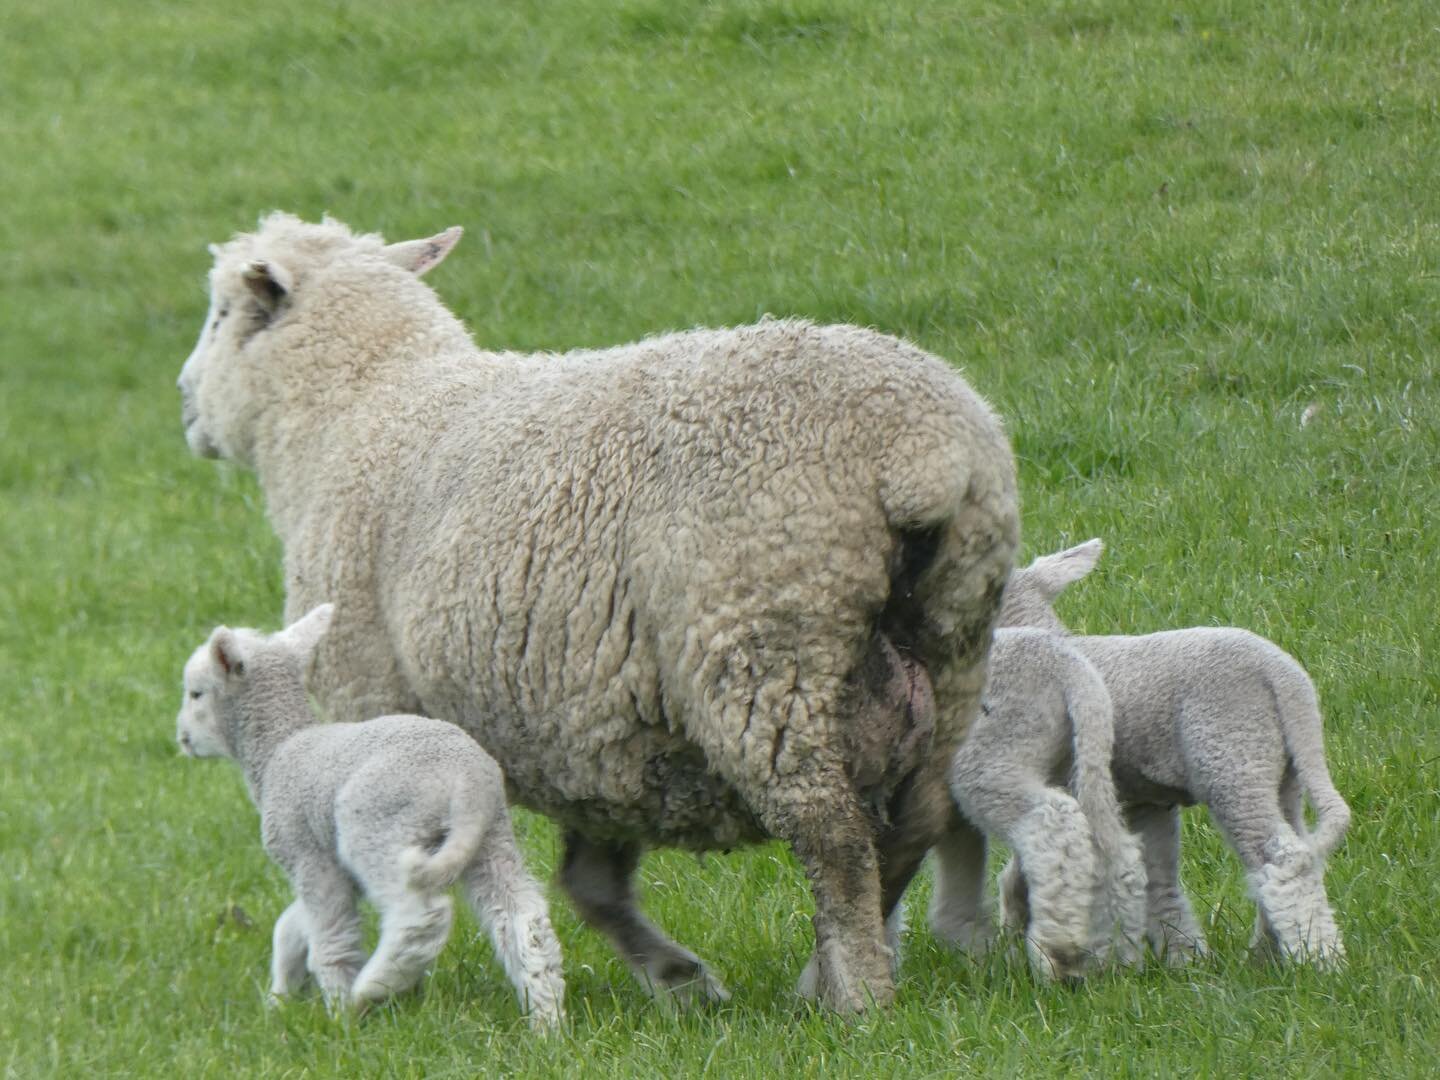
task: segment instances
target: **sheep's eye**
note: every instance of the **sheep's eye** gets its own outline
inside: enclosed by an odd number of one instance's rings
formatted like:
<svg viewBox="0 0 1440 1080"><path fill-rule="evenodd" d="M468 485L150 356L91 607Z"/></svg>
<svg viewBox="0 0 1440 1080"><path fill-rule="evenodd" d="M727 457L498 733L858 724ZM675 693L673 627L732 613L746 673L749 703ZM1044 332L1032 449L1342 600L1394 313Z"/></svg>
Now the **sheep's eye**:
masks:
<svg viewBox="0 0 1440 1080"><path fill-rule="evenodd" d="M198 690L191 690L188 696L192 699L199 699L202 695L202 691Z"/></svg>

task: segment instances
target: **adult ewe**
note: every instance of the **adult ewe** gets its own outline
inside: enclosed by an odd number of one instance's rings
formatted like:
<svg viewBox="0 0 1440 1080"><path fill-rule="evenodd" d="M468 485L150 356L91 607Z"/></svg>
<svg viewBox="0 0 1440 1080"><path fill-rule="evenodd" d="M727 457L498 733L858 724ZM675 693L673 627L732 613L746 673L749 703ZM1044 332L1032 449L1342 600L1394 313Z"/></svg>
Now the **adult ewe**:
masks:
<svg viewBox="0 0 1440 1080"><path fill-rule="evenodd" d="M1345 949L1322 883L1326 860L1347 830L1351 812L1331 780L1324 755L1322 721L1313 684L1299 663L1272 642L1240 628L1201 627L1136 636L1069 636L1066 640L1101 672L1114 706L1114 770L1117 794L1144 846L1148 897L1147 934L1154 948L1174 964L1206 951L1205 939L1179 883L1179 807L1202 802L1240 857L1258 911L1253 943L1290 960L1305 960L1332 967L1342 963ZM1034 626L1068 634L1052 605L1065 586L1089 573L1102 553L1099 539L1037 560L1014 574L1003 600L1001 626ZM1307 794L1318 816L1313 832L1306 826L1303 802Z"/></svg>
<svg viewBox="0 0 1440 1080"><path fill-rule="evenodd" d="M671 334L612 349L545 355L483 352L419 277L452 250L461 230L391 246L330 220L315 226L278 213L214 252L211 312L179 379L187 441L196 454L232 459L255 468L285 553L288 620L333 597L335 624L319 651L310 684L337 719L415 710L459 723L501 763L513 799L553 817L566 830L562 881L582 916L608 934L641 979L660 992L725 996L703 964L640 915L630 881L645 844L710 849L779 836L792 845L813 886L820 999L847 1012L894 996L883 921L951 814L944 769L976 710L994 618L1019 532L1012 456L998 420L949 366L906 343L861 328L769 320L750 327ZM897 678L910 700L933 699L934 708L891 708Z"/></svg>

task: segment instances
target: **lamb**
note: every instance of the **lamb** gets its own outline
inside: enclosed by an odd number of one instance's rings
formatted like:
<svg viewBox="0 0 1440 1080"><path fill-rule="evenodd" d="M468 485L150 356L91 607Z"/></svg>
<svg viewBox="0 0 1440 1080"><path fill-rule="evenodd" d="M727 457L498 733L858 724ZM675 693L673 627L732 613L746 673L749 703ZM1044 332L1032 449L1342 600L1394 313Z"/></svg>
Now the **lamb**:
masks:
<svg viewBox="0 0 1440 1080"><path fill-rule="evenodd" d="M536 1029L550 1029L562 1023L564 990L559 945L551 926L543 893L524 866L513 835L499 767L471 738L444 721L397 715L353 723L318 724L306 698L302 670L332 620L333 605L323 604L280 633L264 635L252 630L218 627L190 658L184 669L184 696L177 722L177 740L187 756L227 756L239 763L261 818L264 847L287 874L298 895L274 926L271 995L277 999L300 988L312 972L331 1008L368 1007L415 985L446 943L454 911L446 890L459 880ZM381 914L380 940L373 956L365 957L356 902L357 886Z"/></svg>
<svg viewBox="0 0 1440 1080"><path fill-rule="evenodd" d="M987 835L1001 839L1014 853L1001 894L1002 919L1008 927L1023 932L1032 967L1042 978L1079 978L1096 961L1113 954L1123 963L1137 963L1146 924L1145 873L1139 844L1125 827L1111 774L1113 722L1111 698L1098 672L1066 639L1042 630L1008 629L996 631L981 714L953 759L951 789L964 818L937 845L930 925L938 938L979 954L990 947L994 929L985 898Z"/></svg>
<svg viewBox="0 0 1440 1080"><path fill-rule="evenodd" d="M1332 968L1344 963L1344 945L1323 885L1325 863L1348 829L1351 811L1331 781L1324 753L1321 715L1313 685L1300 664L1272 642L1240 628L1202 627L1137 636L1069 636L1065 640L1099 670L1113 700L1115 731L1113 767L1117 793L1143 843L1147 883L1147 936L1154 950L1175 964L1207 952L1205 937L1179 884L1179 806L1203 803L1244 864L1250 893L1259 908L1251 946L1289 961L1305 961ZM1102 543L1097 539L1033 562L1013 575L1004 597L1000 625L1037 627L1068 634L1052 605L1065 586L1089 573L1099 558ZM1303 803L1307 794L1317 816L1314 831L1307 828Z"/></svg>
<svg viewBox="0 0 1440 1080"><path fill-rule="evenodd" d="M693 1001L727 996L710 969L641 915L631 880L645 846L725 849L775 836L791 843L814 891L818 997L841 1012L890 1002L895 990L883 923L952 814L944 768L977 709L993 621L1018 539L1014 462L999 420L951 367L911 345L870 330L770 318L750 327L673 333L618 347L548 355L484 352L419 277L452 251L461 230L392 245L329 220L317 225L279 213L214 251L210 314L179 379L183 422L191 451L254 467L284 552L288 618L333 597L336 624L318 650L309 685L336 719L408 710L458 723L502 765L512 800L551 816L565 833L561 881L583 918L605 933L655 995ZM876 703L899 682L902 698L934 707L891 709Z"/></svg>

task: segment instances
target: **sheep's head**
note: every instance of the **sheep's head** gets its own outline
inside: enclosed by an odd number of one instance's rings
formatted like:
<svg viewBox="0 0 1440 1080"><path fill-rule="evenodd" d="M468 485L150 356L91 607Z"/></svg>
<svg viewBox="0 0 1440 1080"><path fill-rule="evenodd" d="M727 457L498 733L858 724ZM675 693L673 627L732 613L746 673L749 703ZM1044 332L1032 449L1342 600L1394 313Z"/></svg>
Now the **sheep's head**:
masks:
<svg viewBox="0 0 1440 1080"><path fill-rule="evenodd" d="M218 627L191 656L184 667L182 704L177 719L177 740L183 753L195 757L235 757L238 749L235 725L246 713L234 705L258 680L266 680L267 671L280 664L293 673L303 671L330 625L334 608L329 603L320 605L285 630L267 636L253 630Z"/></svg>
<svg viewBox="0 0 1440 1080"><path fill-rule="evenodd" d="M1036 558L1028 567L1014 571L1007 585L996 625L1000 627L1035 627L1063 633L1068 630L1053 609L1054 600L1066 586L1086 576L1096 565L1103 549L1102 541L1097 538L1060 552Z"/></svg>
<svg viewBox="0 0 1440 1080"><path fill-rule="evenodd" d="M304 299L307 284L344 253L373 257L420 276L439 264L459 241L462 230L457 226L428 238L386 245L379 235L353 233L344 224L328 218L319 224L305 223L289 214L275 213L262 219L258 230L209 249L215 261L209 276L210 305L199 337L178 378L185 436L192 453L202 457L223 457L249 463L255 420L266 394L256 360L268 336L281 328Z"/></svg>

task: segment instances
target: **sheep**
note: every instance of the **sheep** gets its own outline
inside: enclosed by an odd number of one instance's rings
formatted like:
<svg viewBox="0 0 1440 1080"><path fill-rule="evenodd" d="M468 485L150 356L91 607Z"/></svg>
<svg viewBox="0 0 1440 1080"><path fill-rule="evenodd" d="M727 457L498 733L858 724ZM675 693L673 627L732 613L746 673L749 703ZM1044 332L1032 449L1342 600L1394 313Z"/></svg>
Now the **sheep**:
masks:
<svg viewBox="0 0 1440 1080"><path fill-rule="evenodd" d="M1179 880L1179 807L1202 802L1241 860L1258 912L1251 944L1259 952L1332 969L1342 965L1346 951L1323 885L1324 865L1347 831L1351 812L1331 780L1324 753L1322 721L1314 686L1299 663L1275 644L1247 630L1228 627L1198 627L1137 636L1069 636L1066 640L1099 670L1113 701L1115 729L1113 768L1118 796L1143 844L1147 882L1147 937L1154 950L1175 965L1206 953L1208 946ZM1094 568L1103 546L1097 539L1037 560L1013 575L1003 599L1000 626L1035 626L1068 634L1052 606L1058 593ZM1314 830L1307 828L1303 804L1307 794L1317 816ZM1016 869L1008 866L1003 880L1013 882Z"/></svg>
<svg viewBox="0 0 1440 1080"><path fill-rule="evenodd" d="M816 993L825 1005L847 1013L890 1002L895 988L883 923L952 813L944 768L977 708L994 617L1019 542L1014 461L1000 421L951 366L907 343L868 329L768 318L752 326L671 333L623 346L553 355L483 352L420 277L452 251L461 230L392 245L328 219L317 226L278 212L213 252L210 313L178 380L186 439L193 453L253 467L284 550L287 617L333 597L338 614L310 672L310 686L336 718L406 710L456 722L501 763L512 800L553 818L564 832L561 882L583 919L602 931L655 996L684 1003L727 996L711 969L643 917L631 881L646 846L724 849L773 837L789 841L806 870L815 900ZM931 711L876 706L898 678L904 698L934 700Z"/></svg>
<svg viewBox="0 0 1440 1080"><path fill-rule="evenodd" d="M446 889L460 880L474 913L487 931L533 1027L543 1031L562 1023L564 990L560 954L542 890L525 868L514 839L499 767L470 737L446 722L402 714L343 724L318 724L305 695L302 670L332 620L333 606L324 603L278 634L218 627L187 661L176 739L189 757L228 757L238 762L261 819L264 848L285 871L297 895L273 927L272 1001L301 988L312 972L330 1008L366 1008L415 985L446 943L454 912ZM381 926L378 947L366 960L356 899L357 887L380 910Z"/></svg>
<svg viewBox="0 0 1440 1080"><path fill-rule="evenodd" d="M963 818L935 847L935 883L929 922L937 938L977 953L988 951L994 931L985 897L987 835L999 838L1015 853L1002 895L1002 921L1024 935L1031 966L1042 978L1079 978L1094 961L1113 954L1121 963L1136 964L1145 927L1145 872L1139 845L1124 823L1111 774L1113 723L1111 698L1098 672L1066 639L1042 630L997 629L981 713L953 759L951 789Z"/></svg>

